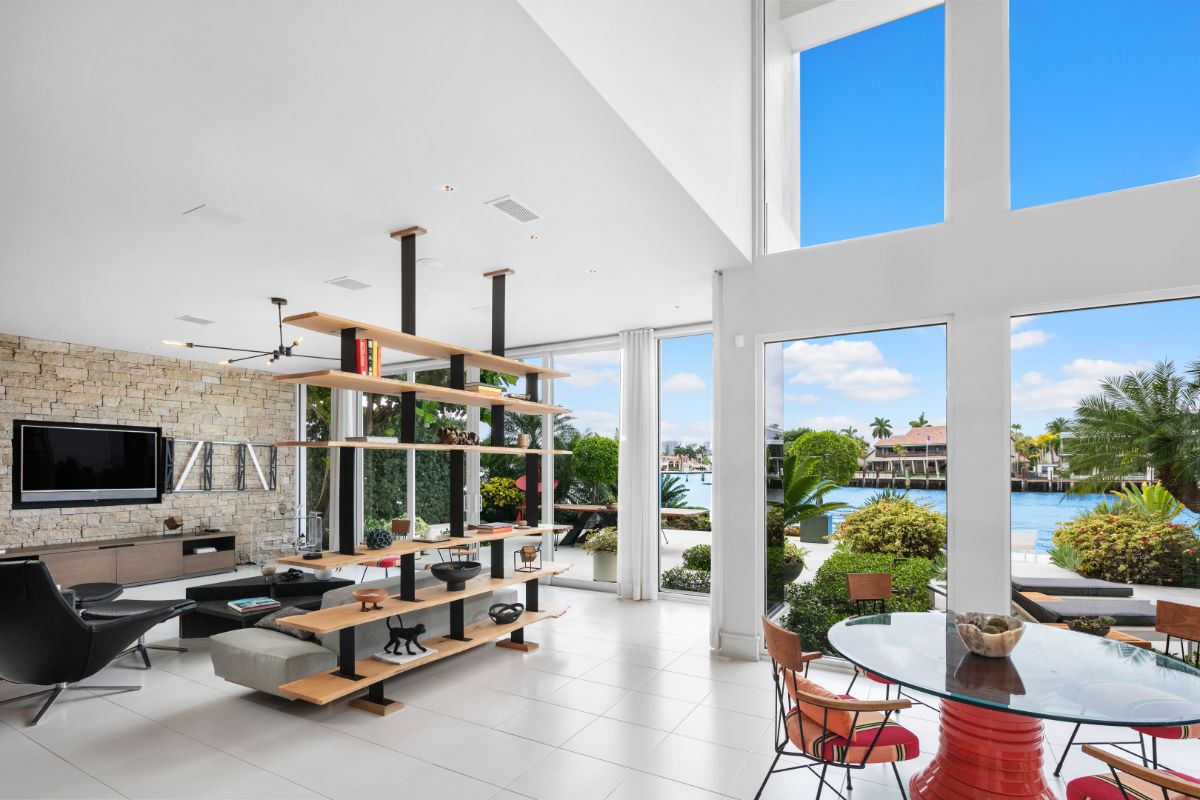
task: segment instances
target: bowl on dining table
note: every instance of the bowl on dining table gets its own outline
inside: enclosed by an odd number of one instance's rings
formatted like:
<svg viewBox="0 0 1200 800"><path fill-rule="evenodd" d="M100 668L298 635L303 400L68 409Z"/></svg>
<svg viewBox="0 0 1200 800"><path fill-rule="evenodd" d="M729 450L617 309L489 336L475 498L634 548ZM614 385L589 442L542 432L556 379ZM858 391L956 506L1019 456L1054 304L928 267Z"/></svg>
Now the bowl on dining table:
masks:
<svg viewBox="0 0 1200 800"><path fill-rule="evenodd" d="M955 621L960 636L969 651L978 655L991 658L1006 658L1011 654L1024 634L1025 626L1023 621L1014 616L973 612L956 614Z"/></svg>

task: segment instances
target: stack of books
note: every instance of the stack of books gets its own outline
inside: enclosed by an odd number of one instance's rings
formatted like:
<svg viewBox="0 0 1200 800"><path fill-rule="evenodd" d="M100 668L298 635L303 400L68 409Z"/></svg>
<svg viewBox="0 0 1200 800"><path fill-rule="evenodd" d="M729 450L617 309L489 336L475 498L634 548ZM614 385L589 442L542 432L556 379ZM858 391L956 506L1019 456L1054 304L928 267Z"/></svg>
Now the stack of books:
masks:
<svg viewBox="0 0 1200 800"><path fill-rule="evenodd" d="M358 374L368 376L381 377L382 357L382 348L377 340L359 338L356 342L357 346L356 355L356 370Z"/></svg>
<svg viewBox="0 0 1200 800"><path fill-rule="evenodd" d="M278 600L268 597L255 597L232 600L227 603L228 607L233 610L242 613L259 612L273 610L278 608L282 605Z"/></svg>
<svg viewBox="0 0 1200 800"><path fill-rule="evenodd" d="M489 523L485 522L468 526L470 530L476 530L482 533L506 533L513 531L513 524L508 522L493 522Z"/></svg>
<svg viewBox="0 0 1200 800"><path fill-rule="evenodd" d="M500 387L478 382L470 382L465 385L464 390L486 395L498 397L502 396L502 390Z"/></svg>

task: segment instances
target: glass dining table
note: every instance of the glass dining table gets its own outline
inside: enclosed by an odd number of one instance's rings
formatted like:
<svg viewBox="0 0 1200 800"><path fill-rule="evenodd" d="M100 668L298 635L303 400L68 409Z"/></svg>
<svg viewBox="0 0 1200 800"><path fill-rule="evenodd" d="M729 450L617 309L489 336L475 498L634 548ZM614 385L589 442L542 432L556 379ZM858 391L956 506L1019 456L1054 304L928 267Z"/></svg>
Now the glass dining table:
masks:
<svg viewBox="0 0 1200 800"><path fill-rule="evenodd" d="M1099 637L1031 623L1008 658L988 658L968 652L959 635L951 612L877 614L843 620L831 628L827 637L835 650L853 664L905 687L941 698L940 743L933 762L910 780L910 797L944 800L969 800L997 796L1009 799L1055 799L1042 770L1043 719L1119 727L1200 724L1200 671L1160 653Z"/></svg>

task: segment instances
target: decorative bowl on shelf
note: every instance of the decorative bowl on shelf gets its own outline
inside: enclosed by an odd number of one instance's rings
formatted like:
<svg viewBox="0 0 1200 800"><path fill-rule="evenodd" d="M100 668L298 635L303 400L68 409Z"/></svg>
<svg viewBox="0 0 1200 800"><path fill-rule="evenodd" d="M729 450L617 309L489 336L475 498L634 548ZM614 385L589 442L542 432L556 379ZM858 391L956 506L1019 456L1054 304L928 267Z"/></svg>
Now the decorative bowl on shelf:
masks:
<svg viewBox="0 0 1200 800"><path fill-rule="evenodd" d="M500 625L508 624L516 621L524 613L524 605L520 603L507 604L503 603L496 603L489 607L488 614L495 624Z"/></svg>
<svg viewBox="0 0 1200 800"><path fill-rule="evenodd" d="M387 590L380 588L368 588L355 590L352 594L353 598L362 604L361 611L375 610L380 608L379 603L388 598L389 594Z"/></svg>
<svg viewBox="0 0 1200 800"><path fill-rule="evenodd" d="M1024 623L1017 617L1003 615L968 612L956 615L955 620L959 634L969 651L978 655L993 658L1004 658L1010 655L1016 647L1024 633Z"/></svg>
<svg viewBox="0 0 1200 800"><path fill-rule="evenodd" d="M1068 620L1067 625L1070 630L1100 637L1106 637L1110 631L1112 625L1116 622L1115 618L1108 616L1100 616L1096 617L1081 617Z"/></svg>
<svg viewBox="0 0 1200 800"><path fill-rule="evenodd" d="M430 569L435 578L447 582L447 591L464 591L465 583L479 574L482 568L481 563L476 561L453 561L433 564Z"/></svg>

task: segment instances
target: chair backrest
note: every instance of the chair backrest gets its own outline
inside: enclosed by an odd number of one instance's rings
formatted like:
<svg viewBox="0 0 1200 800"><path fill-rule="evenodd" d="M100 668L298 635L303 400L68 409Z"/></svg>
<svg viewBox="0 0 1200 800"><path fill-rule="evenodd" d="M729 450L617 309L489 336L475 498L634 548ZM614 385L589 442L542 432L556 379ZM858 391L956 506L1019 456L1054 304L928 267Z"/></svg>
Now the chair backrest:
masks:
<svg viewBox="0 0 1200 800"><path fill-rule="evenodd" d="M800 636L796 633L780 626L768 617L763 617L764 636L767 649L772 658L781 668L798 672L803 672L806 662L812 658L806 658L806 654L803 648Z"/></svg>
<svg viewBox="0 0 1200 800"><path fill-rule="evenodd" d="M0 562L0 652L0 678L18 683L45 685L82 679L93 631L66 601L54 583L46 565L39 561Z"/></svg>
<svg viewBox="0 0 1200 800"><path fill-rule="evenodd" d="M891 599L892 595L892 577L890 573L846 573L845 577L847 586L848 596L851 601L879 601Z"/></svg>
<svg viewBox="0 0 1200 800"><path fill-rule="evenodd" d="M1109 767L1117 781L1122 781L1122 775L1131 776L1161 789L1164 797L1170 797L1169 792L1189 798L1200 798L1200 783L1182 778L1177 775L1149 768L1135 762L1119 757L1092 744L1086 744L1082 747L1084 753L1103 762ZM1126 785L1120 792L1127 796L1134 796L1127 791L1130 787Z"/></svg>
<svg viewBox="0 0 1200 800"><path fill-rule="evenodd" d="M1011 545L1014 550L1033 549L1036 547L1037 535L1037 530L1011 530Z"/></svg>
<svg viewBox="0 0 1200 800"><path fill-rule="evenodd" d="M1171 636L1192 641L1200 642L1200 607L1163 600L1158 600L1156 604L1156 620L1155 627L1158 632L1165 633Z"/></svg>

